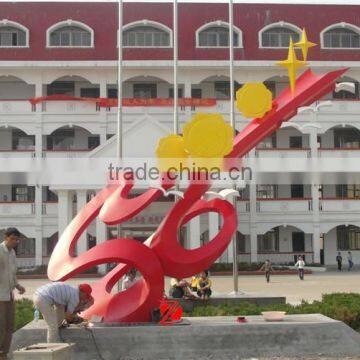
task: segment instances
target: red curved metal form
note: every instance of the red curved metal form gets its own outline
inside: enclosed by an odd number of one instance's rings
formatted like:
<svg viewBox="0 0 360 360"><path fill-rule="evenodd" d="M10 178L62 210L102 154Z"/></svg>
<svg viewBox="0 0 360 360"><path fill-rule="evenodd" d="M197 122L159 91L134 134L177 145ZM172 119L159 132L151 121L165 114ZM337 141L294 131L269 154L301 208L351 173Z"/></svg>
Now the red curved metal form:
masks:
<svg viewBox="0 0 360 360"><path fill-rule="evenodd" d="M157 254L163 267L165 275L178 278L182 278L190 276L210 267L213 262L220 256L230 243L231 238L237 227L237 219L234 207L227 201L216 199L209 201L199 199L209 188L211 185L204 180L199 183L191 183L184 195L184 199L177 201L164 220L151 240L150 246ZM223 224L221 229L217 235L207 244L196 249L188 250L184 249L179 242L178 238L179 228L195 217L208 212L216 212L223 216Z"/></svg>
<svg viewBox="0 0 360 360"><path fill-rule="evenodd" d="M105 202L99 214L100 219L105 223L109 225L115 225L130 219L135 216L150 204L163 195L162 190L151 188L139 196L132 198L128 198L130 192L134 185L133 176L131 173L120 174L120 184L118 188ZM166 190L174 186L174 180L172 180L164 174L162 176L162 187Z"/></svg>
<svg viewBox="0 0 360 360"><path fill-rule="evenodd" d="M82 315L89 319L94 315L102 317L105 322L151 322L151 311L158 306L163 297L164 285L164 274L160 263L157 257L151 249L136 240L122 239L116 239L110 240L91 249L79 257L79 262L85 262L94 266L99 264L113 262L125 263L130 266L138 269L142 276L134 285L127 290L116 294L111 294L111 288L106 279L102 279L93 287L94 305ZM117 281L123 276L123 272L119 271L113 280ZM78 262L77 259L73 262Z"/></svg>
<svg viewBox="0 0 360 360"><path fill-rule="evenodd" d="M133 185L133 176L125 172L119 182L110 184L95 196L78 214L63 233L54 250L48 266L48 277L54 281L64 281L81 272L96 265L115 262L119 265L93 285L95 304L83 314L88 318L94 315L102 316L104 322L145 322L151 320L151 310L159 306L164 293L164 275L181 278L190 276L207 268L219 257L229 244L237 226L237 218L235 209L229 202L218 199L207 201L201 198L211 185L200 173L193 177L199 180L190 182L183 198L176 201L154 235L143 244L133 239L117 239L104 242L82 254L75 256L75 246L82 233L98 215L102 221L109 225L119 224L133 217L161 196L163 191L156 189L151 189L134 198L128 198ZM254 119L234 140L234 148L227 158L242 156L268 135L280 127L282 122L294 115L298 107L310 104L334 88L336 79L347 70L343 69L322 75L315 75L310 71L305 72L296 82L296 92L294 97L288 88L274 101L274 108L261 119ZM195 217L208 212L217 212L223 217L223 224L217 235L208 243L196 249L186 250L180 244L177 236L180 227ZM141 272L142 278L126 291L116 294L111 293L113 285L128 271L130 267L135 267ZM162 188L169 189L175 184L170 178L163 176Z"/></svg>

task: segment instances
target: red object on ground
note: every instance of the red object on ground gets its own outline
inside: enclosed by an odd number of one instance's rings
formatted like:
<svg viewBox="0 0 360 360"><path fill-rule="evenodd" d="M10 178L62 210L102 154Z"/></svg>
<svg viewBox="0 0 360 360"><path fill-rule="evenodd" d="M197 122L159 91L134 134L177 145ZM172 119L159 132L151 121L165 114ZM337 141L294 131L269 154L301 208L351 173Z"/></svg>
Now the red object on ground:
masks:
<svg viewBox="0 0 360 360"><path fill-rule="evenodd" d="M94 305L82 314L89 319L93 314L102 317L104 322L151 322L151 311L159 305L163 298L164 284L164 276L182 278L187 277L206 269L219 257L229 244L237 226L237 218L235 209L228 201L217 199L207 201L201 198L210 187L211 183L197 174L191 182L182 199L176 201L154 235L143 244L133 239L113 239L97 245L83 254L75 256L74 251L78 240L82 233L100 213L100 219L109 225L119 224L135 216L162 195L161 190L151 188L144 193L132 199L127 198L133 186L132 176L126 173L120 181L111 183L86 204L65 230L55 247L48 266L48 275L51 280L64 281L85 270L94 266L106 263L119 263L113 270L93 285ZM288 88L274 101L274 108L261 119L255 119L235 138L233 151L227 158L242 156L255 146L268 135L280 127L282 122L289 119L296 114L298 107L309 105L334 88L336 79L347 70L344 69L317 76L308 70L296 81L296 91L294 96ZM196 249L186 250L178 242L178 231L181 226L195 217L208 212L217 212L223 217L222 226L217 235L205 245ZM111 293L112 288L121 277L133 266L140 271L143 277L127 290L116 294ZM162 187L168 189L173 185L165 180ZM178 317L181 311L173 311L173 316Z"/></svg>
<svg viewBox="0 0 360 360"><path fill-rule="evenodd" d="M242 323L246 323L247 321L245 317L244 316L240 316L237 318L237 322Z"/></svg>
<svg viewBox="0 0 360 360"><path fill-rule="evenodd" d="M181 318L183 313L183 310L178 301L174 300L163 300L160 304L160 312L161 318L159 322L162 325L171 325L177 322L182 319Z"/></svg>

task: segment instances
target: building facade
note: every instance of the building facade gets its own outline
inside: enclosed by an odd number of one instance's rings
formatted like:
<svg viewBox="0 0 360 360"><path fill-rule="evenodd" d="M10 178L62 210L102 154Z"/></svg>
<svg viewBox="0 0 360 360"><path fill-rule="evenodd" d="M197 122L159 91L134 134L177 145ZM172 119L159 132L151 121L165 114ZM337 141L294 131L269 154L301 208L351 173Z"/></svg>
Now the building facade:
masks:
<svg viewBox="0 0 360 360"><path fill-rule="evenodd" d="M290 35L295 41L299 38L302 28L306 28L309 39L319 45L310 51L309 63L314 72L329 71L341 67L350 67L342 81L354 84L354 93L343 91L328 94L313 110L301 112L261 143L246 157L274 163L272 171L264 170L243 188L237 201L239 224L237 234L239 262L259 262L269 258L276 263L292 263L298 254L304 254L306 262L333 265L337 252L352 251L355 264L360 262L360 183L357 176L360 159L360 113L359 90L360 68L360 23L357 5L308 5L234 4L234 50L236 89L246 82L264 82L276 97L288 84L287 73L274 63L286 58ZM34 159L67 158L70 164L72 160L116 156L116 107L101 107L94 101L80 101L76 98L117 98L117 71L118 31L116 3L12 3L0 3L0 160L1 164L0 201L0 229L16 225L28 238L17 250L22 266L46 265L58 238L74 215L99 191L99 187L61 185L26 181ZM173 63L172 3L125 3L123 34L124 71L123 96L132 106L124 106L124 156L129 157L145 157L154 152L158 139L172 132L173 110L171 106L161 106L161 100L173 97ZM180 127L197 112L220 113L229 120L229 98L230 94L228 52L228 9L226 4L179 3L178 64L179 98L216 99L210 106L179 106ZM170 198L164 198L122 226L124 235L144 240L154 232L172 203ZM219 218L213 214L192 220L182 231L184 246L194 248L211 239L221 226ZM97 219L82 237L78 249L78 253L115 236L117 229L106 226ZM242 130L249 122L236 112L236 129ZM232 262L232 250L230 246L218 261ZM320 159L328 159L332 164L330 170L317 167Z"/></svg>

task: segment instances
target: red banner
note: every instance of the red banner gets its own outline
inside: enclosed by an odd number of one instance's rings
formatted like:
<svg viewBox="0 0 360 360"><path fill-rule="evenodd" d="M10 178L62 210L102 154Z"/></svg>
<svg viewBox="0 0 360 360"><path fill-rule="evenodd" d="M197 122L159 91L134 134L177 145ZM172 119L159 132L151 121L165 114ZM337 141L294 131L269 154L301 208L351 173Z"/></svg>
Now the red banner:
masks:
<svg viewBox="0 0 360 360"><path fill-rule="evenodd" d="M31 99L29 99L30 103L34 105L42 102L49 101L81 101L97 103L101 107L117 107L117 99L111 98L92 98L76 97L64 95L51 95ZM125 107L169 107L173 106L173 99L169 98L156 98L152 99L130 98L124 98L122 101L122 105ZM201 99L193 98L178 98L178 106L197 107L210 107L216 105L216 98L205 98Z"/></svg>

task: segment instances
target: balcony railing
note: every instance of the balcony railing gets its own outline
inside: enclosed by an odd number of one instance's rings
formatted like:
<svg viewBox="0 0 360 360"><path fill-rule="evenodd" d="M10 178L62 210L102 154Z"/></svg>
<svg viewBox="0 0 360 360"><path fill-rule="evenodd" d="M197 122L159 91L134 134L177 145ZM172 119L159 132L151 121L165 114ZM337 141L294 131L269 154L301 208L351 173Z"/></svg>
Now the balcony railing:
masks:
<svg viewBox="0 0 360 360"><path fill-rule="evenodd" d="M58 202L56 201L47 201L49 202L44 202L42 205L42 214L45 215L50 215L57 216L58 214Z"/></svg>
<svg viewBox="0 0 360 360"><path fill-rule="evenodd" d="M341 158L352 157L356 157L360 156L360 148L319 148L318 154L319 157L326 158L330 157L331 158Z"/></svg>
<svg viewBox="0 0 360 360"><path fill-rule="evenodd" d="M309 148L257 148L255 153L257 157L266 158L306 158L310 157L311 153Z"/></svg>
<svg viewBox="0 0 360 360"><path fill-rule="evenodd" d="M7 216L12 216L17 217L15 216L30 215L35 215L36 209L35 202L30 202L8 201L0 202L0 215ZM50 202L44 202L42 205L42 215L58 215L58 203L54 201Z"/></svg>
<svg viewBox="0 0 360 360"><path fill-rule="evenodd" d="M301 199L293 198L283 198L281 199L257 199L257 212L266 213L282 213L287 212L285 213L298 212L308 212L312 210L312 202L311 198L299 198Z"/></svg>
<svg viewBox="0 0 360 360"><path fill-rule="evenodd" d="M34 215L35 213L35 203L33 202L0 202L0 215L7 216L17 216L30 215Z"/></svg>
<svg viewBox="0 0 360 360"><path fill-rule="evenodd" d="M49 101L41 103L36 106L41 106L42 111L48 114L70 114L76 113L80 114L87 113L94 113L99 111L99 107L93 102L77 101L67 100L61 101Z"/></svg>
<svg viewBox="0 0 360 360"><path fill-rule="evenodd" d="M43 157L50 158L83 158L87 157L89 153L93 149L66 149L62 150L43 150Z"/></svg>
<svg viewBox="0 0 360 360"><path fill-rule="evenodd" d="M0 150L0 157L5 158L31 158L35 157L35 150L17 150L8 149L4 150Z"/></svg>
<svg viewBox="0 0 360 360"><path fill-rule="evenodd" d="M0 115L3 114L7 114L11 113L18 114L24 114L31 113L35 111L35 107L27 100L19 100L15 99L13 100L0 100Z"/></svg>
<svg viewBox="0 0 360 360"><path fill-rule="evenodd" d="M320 201L320 210L323 212L341 212L345 211L350 212L359 212L360 210L360 199L346 198L322 198Z"/></svg>

